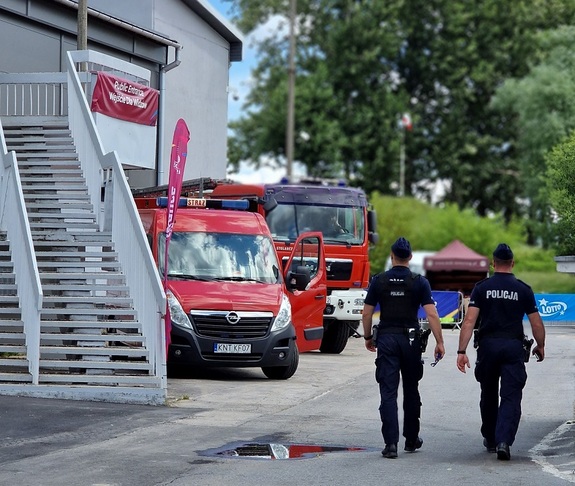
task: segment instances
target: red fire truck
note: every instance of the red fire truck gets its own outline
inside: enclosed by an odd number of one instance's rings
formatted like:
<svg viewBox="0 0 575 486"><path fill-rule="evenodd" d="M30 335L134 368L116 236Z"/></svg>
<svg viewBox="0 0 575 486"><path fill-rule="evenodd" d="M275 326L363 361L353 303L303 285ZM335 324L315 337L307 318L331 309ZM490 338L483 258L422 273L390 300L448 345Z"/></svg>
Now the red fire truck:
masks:
<svg viewBox="0 0 575 486"><path fill-rule="evenodd" d="M248 199L265 218L275 243L275 247L282 261L286 263L298 237L303 231L320 231L324 237L328 293L323 317L324 333L320 348L323 353L341 353L345 347L349 337L357 332L370 275L370 269L368 253L370 244L376 244L378 237L376 230L376 213L370 208L365 194L361 189L337 185L327 185L316 181L294 184L285 183L273 184L241 184L228 181L213 181L203 189L211 189L210 197L221 199Z"/></svg>
<svg viewBox="0 0 575 486"><path fill-rule="evenodd" d="M168 250L166 290L172 327L168 355L168 368L195 367L260 367L268 378L287 379L294 374L298 365L299 353L319 348L323 331L322 317L326 293L326 275L322 236L319 232L302 234L293 247L283 271L266 222L260 214L249 210L249 201L221 201L182 197L180 201ZM134 191L134 199L161 276L165 275L164 265L167 197L152 197L162 192L155 189Z"/></svg>

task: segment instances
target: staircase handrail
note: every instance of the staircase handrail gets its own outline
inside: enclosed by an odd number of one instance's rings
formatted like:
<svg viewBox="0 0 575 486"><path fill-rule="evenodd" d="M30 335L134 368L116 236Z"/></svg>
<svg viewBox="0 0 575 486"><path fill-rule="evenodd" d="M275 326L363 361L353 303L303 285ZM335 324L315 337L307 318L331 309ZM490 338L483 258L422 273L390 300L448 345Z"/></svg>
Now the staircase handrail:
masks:
<svg viewBox="0 0 575 486"><path fill-rule="evenodd" d="M102 185L109 179L106 190L113 190L113 214L110 229L130 290L143 330L150 353L150 361L157 376L162 379L162 388L167 389L166 373L165 338L163 321L166 309L166 298L160 278L129 187L120 162L115 151L105 154L75 66L75 55L79 51L68 51L67 56L68 96L68 108L70 125L81 165L85 175L89 193L101 227L108 225L100 211Z"/></svg>
<svg viewBox="0 0 575 486"><path fill-rule="evenodd" d="M9 241L15 273L17 276L18 294L25 337L29 370L34 385L39 383L39 367L40 323L43 295L30 227L27 215L15 151L8 152L1 120L0 123L0 138L2 147L0 171L2 183L0 190L0 229L6 231Z"/></svg>

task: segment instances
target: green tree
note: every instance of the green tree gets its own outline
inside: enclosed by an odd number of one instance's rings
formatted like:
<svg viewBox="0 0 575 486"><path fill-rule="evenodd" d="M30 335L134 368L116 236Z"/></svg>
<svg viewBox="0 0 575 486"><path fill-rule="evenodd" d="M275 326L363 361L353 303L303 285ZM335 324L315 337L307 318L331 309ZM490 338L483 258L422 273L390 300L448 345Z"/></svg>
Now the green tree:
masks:
<svg viewBox="0 0 575 486"><path fill-rule="evenodd" d="M553 219L546 182L546 153L575 128L575 80L572 74L575 70L575 54L572 49L575 39L575 26L566 26L556 30L542 32L538 38L537 50L533 65L527 75L520 79L509 79L497 91L492 101L492 106L508 117L517 130L514 140L510 140L518 165L521 185L527 201L525 224L528 232L528 243L533 244L540 242L547 247L553 242Z"/></svg>
<svg viewBox="0 0 575 486"><path fill-rule="evenodd" d="M575 135L572 133L571 137L554 147L548 155L546 160L547 164L548 186L552 204L557 212L558 218L557 224L558 250L560 255L575 255L575 180L573 176L575 172Z"/></svg>
<svg viewBox="0 0 575 486"><path fill-rule="evenodd" d="M296 133L309 135L309 140L297 139L295 155L312 174L337 176L344 175L368 191L392 194L397 191L401 130L397 124L403 112L411 112L414 130L405 135L407 193L422 189L424 181L442 179L450 182L445 199L461 207L473 207L479 214L502 213L508 222L520 209L518 195L522 193L514 141L516 133L508 115L494 109L489 103L497 87L510 77L520 78L528 73L529 63L536 51L536 31L572 22L575 11L575 0L519 0L512 2L485 0L474 2L443 0L299 0L296 105ZM265 154L280 159L284 153L287 94L287 28L260 45L260 61L254 73L255 83L246 104L248 116L231 125L233 132L230 159L234 165L247 158L257 164ZM234 0L240 27L248 31L275 14L287 14L286 1Z"/></svg>

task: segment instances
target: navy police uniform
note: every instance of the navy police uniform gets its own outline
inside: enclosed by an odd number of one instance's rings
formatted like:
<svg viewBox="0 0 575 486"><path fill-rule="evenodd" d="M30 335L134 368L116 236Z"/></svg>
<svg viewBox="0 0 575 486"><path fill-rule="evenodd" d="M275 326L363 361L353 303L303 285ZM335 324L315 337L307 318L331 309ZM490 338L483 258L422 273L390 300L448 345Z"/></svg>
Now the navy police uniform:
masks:
<svg viewBox="0 0 575 486"><path fill-rule="evenodd" d="M480 408L482 423L481 432L487 443L496 444L504 442L512 446L518 429L521 413L522 392L527 380L522 341L524 336L523 317L537 311L534 293L530 287L510 273L496 272L493 276L478 283L473 290L470 299L469 306L479 308L479 321L477 359L475 369L475 376L481 387Z"/></svg>
<svg viewBox="0 0 575 486"><path fill-rule="evenodd" d="M399 437L398 408L397 402L400 372L403 386L403 408L404 412L403 435L406 439L406 444L417 442L420 426L421 401L418 386L423 374L423 366L419 332L418 310L420 306L434 303L429 282L422 276L411 272L408 267L396 266L391 269L374 277L369 287L364 303L375 307L378 303L380 307L380 316L375 343L377 348L376 367L376 380L379 385L381 400L379 409L382 423L382 432L385 444L397 444Z"/></svg>

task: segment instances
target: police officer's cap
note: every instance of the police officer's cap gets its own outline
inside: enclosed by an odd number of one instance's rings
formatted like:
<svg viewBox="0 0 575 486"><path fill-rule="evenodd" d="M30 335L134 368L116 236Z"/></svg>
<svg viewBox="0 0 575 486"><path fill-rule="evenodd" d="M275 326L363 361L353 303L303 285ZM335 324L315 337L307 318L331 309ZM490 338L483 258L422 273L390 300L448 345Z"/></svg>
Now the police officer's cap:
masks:
<svg viewBox="0 0 575 486"><path fill-rule="evenodd" d="M391 251L392 251L394 255L401 259L406 259L410 257L412 253L411 247L409 241L402 237L400 237L395 241L391 247Z"/></svg>
<svg viewBox="0 0 575 486"><path fill-rule="evenodd" d="M502 260L506 261L514 259L513 258L513 253L511 249L508 245L504 243L500 243L497 247L493 253L493 257Z"/></svg>

